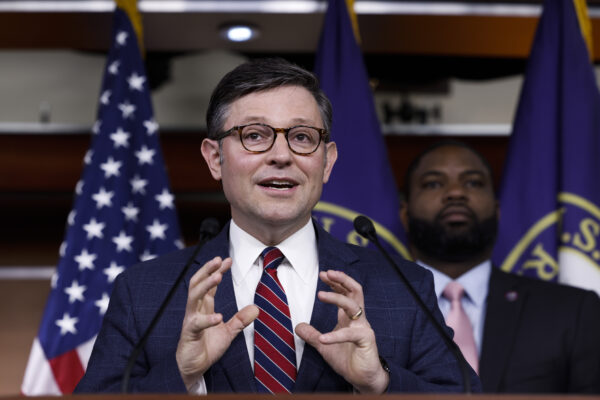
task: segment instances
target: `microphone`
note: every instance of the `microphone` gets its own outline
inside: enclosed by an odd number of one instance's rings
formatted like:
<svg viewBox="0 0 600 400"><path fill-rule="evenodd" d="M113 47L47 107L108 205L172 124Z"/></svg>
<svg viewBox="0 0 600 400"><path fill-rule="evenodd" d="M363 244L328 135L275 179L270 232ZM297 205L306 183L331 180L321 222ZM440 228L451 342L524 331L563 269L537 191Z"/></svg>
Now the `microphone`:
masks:
<svg viewBox="0 0 600 400"><path fill-rule="evenodd" d="M354 227L356 232L373 243L384 256L397 273L413 298L443 339L444 342L456 359L460 367L463 383L464 393L471 394L471 383L468 365L458 346L446 333L441 324L436 320L431 312L427 307L410 283L402 271L393 259L380 243L377 237L375 228L372 221L365 216L360 215L354 219Z"/></svg>
<svg viewBox="0 0 600 400"><path fill-rule="evenodd" d="M199 240L192 255L190 256L185 265L177 277L153 318L151 322L134 348L131 353L126 367L123 374L121 389L122 393L129 393L129 381L133 366L138 357L150 334L159 320L171 299L177 287L185 275L198 253L205 243L217 235L220 229L220 223L214 218L210 217L203 220L199 230Z"/></svg>

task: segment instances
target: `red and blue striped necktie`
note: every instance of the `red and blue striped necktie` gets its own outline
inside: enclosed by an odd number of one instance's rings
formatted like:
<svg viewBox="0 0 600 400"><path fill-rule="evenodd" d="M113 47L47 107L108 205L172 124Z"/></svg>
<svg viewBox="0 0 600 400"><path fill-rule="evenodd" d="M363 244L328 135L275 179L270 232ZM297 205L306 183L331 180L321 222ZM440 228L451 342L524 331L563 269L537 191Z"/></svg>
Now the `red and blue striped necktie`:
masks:
<svg viewBox="0 0 600 400"><path fill-rule="evenodd" d="M257 287L254 302L259 308L259 316L254 322L254 367L255 379L258 392L273 393L282 393L291 392L297 376L294 337L287 298L284 290L277 277L277 268L285 257L277 247L268 247L262 252L263 264L263 272Z"/></svg>

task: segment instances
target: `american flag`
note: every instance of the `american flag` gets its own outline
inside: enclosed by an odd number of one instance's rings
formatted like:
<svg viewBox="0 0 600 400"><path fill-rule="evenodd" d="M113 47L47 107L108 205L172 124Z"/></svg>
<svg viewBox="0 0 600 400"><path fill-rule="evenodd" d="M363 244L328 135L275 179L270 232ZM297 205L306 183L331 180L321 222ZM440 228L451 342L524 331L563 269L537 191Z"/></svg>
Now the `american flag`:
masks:
<svg viewBox="0 0 600 400"><path fill-rule="evenodd" d="M34 341L22 386L22 393L26 395L62 394L71 393L84 373L92 347L108 305L113 283L117 275L129 266L182 247L173 196L170 190L159 143L158 126L153 117L149 88L135 32L128 14L120 8L116 8L113 25L112 42L106 65L98 108L98 117L92 129L92 145L85 156L82 179L76 184L74 206L68 217L65 239L60 248L60 258L38 334Z"/></svg>

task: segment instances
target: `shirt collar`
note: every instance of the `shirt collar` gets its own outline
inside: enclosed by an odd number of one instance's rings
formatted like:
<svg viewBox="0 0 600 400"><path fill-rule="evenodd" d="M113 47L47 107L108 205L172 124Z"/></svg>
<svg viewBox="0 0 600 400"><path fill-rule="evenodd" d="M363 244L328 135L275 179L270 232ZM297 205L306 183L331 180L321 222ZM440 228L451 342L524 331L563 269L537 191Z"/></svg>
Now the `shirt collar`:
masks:
<svg viewBox="0 0 600 400"><path fill-rule="evenodd" d="M456 281L462 285L470 300L477 306L483 306L487 295L488 288L488 284L491 272L492 265L490 260L486 260L460 276ZM437 298L442 297L442 293L447 284L452 280L449 276L430 266L420 260L416 260L418 264L430 270L433 274L435 290Z"/></svg>
<svg viewBox="0 0 600 400"><path fill-rule="evenodd" d="M315 230L311 219L304 226L282 242L276 245L286 258L284 262L288 262L296 272L301 279L306 283L312 275L315 268L318 268L318 254ZM232 266L232 273L233 279L237 281L236 277L243 280L252 267L259 264L259 257L261 253L267 246L241 228L232 220L231 221L229 232L230 256L237 261Z"/></svg>

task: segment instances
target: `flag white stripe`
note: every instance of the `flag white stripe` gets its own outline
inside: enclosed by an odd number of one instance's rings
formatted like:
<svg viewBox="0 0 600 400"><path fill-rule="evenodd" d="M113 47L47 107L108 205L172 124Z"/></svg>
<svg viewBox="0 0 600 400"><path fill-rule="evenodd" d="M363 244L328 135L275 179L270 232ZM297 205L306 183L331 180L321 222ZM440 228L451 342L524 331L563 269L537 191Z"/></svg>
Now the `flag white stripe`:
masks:
<svg viewBox="0 0 600 400"><path fill-rule="evenodd" d="M95 342L97 335L91 339L77 347L77 352L84 370L87 369L87 365L93 349L93 346Z"/></svg>
<svg viewBox="0 0 600 400"><path fill-rule="evenodd" d="M30 354L21 388L22 393L28 396L51 395L60 395L62 394L54 379L53 373L37 337L36 337L33 342L32 348Z"/></svg>

